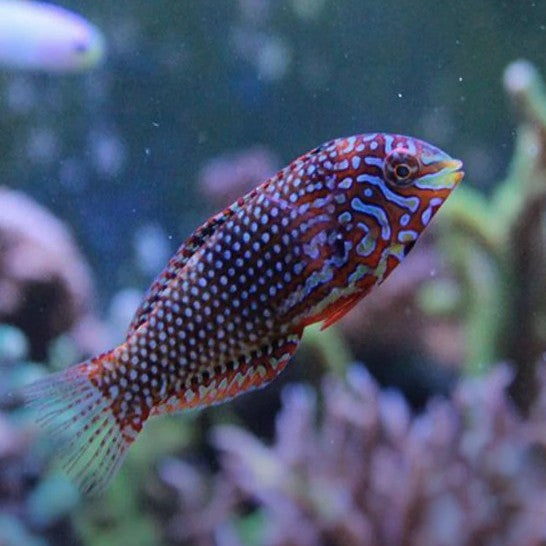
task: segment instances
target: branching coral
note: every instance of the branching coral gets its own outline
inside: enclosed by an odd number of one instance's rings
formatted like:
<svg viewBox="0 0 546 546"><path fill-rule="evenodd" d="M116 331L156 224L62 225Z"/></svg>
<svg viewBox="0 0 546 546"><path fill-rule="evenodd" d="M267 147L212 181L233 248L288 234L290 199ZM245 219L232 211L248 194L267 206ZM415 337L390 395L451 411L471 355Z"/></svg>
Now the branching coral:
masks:
<svg viewBox="0 0 546 546"><path fill-rule="evenodd" d="M463 282L464 299L462 303L467 343L466 365L469 371L475 373L501 359L508 359L516 365L516 376L513 392L521 407L526 408L536 389L533 383L534 365L540 358L546 347L546 228L546 94L540 77L532 65L524 61L517 61L508 67L505 73L505 87L516 105L522 120L518 129L515 151L506 180L499 184L489 200L470 187L461 187L445 207L442 246Z"/></svg>
<svg viewBox="0 0 546 546"><path fill-rule="evenodd" d="M434 400L422 415L412 416L403 397L394 391L381 391L362 366L351 367L346 382L330 377L325 381L320 406L312 390L298 385L284 390L282 410L278 416L275 442L271 447L237 426L221 426L214 431L214 442L220 451L222 468L208 510L189 509L173 528L186 536L193 529L192 544L339 545L349 546L433 545L474 546L516 544L523 546L541 544L546 540L546 495L546 467L536 453L544 443L546 369L541 370L540 385L541 398L533 408L529 422L521 420L504 391L511 378L507 367L498 366L485 377L464 380L449 400ZM262 532L249 539L248 527L258 518ZM180 492L189 490L170 480ZM172 478L177 472L165 473Z"/></svg>

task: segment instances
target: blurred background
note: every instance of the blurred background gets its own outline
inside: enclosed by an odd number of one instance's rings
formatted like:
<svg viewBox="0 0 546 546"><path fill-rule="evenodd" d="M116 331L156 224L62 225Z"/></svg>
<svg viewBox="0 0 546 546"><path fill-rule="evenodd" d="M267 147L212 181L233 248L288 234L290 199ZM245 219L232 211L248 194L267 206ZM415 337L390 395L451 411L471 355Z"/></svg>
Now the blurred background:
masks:
<svg viewBox="0 0 546 546"><path fill-rule="evenodd" d="M96 67L68 74L0 67L0 479L0 545L160 545L538 545L546 543L546 97L546 1L463 0L456 3L336 0L65 1L62 5L81 14L100 29L106 42L106 59ZM48 469L54 452L10 392L34 379L119 343L146 288L181 242L204 220L302 153L331 138L375 131L409 134L427 140L465 162L466 178L403 265L337 326L319 334L311 329L291 365L273 385L221 406L151 422L130 453L119 475L101 500L82 498L64 476Z"/></svg>

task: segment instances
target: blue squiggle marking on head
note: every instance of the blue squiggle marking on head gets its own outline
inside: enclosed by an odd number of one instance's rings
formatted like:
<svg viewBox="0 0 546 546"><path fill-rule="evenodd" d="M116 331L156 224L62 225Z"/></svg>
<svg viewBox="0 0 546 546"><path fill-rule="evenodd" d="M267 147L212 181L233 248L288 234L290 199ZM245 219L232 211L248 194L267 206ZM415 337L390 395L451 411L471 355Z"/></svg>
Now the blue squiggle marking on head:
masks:
<svg viewBox="0 0 546 546"><path fill-rule="evenodd" d="M404 243L405 243L417 240L417 239L419 235L416 231L412 230L403 230L399 232L398 237L398 241Z"/></svg>
<svg viewBox="0 0 546 546"><path fill-rule="evenodd" d="M368 183L379 188L385 198L403 208L406 208L412 212L417 211L419 204L419 200L416 196L404 197L392 191L384 182L380 177L364 174L359 176L355 179L360 183Z"/></svg>
<svg viewBox="0 0 546 546"><path fill-rule="evenodd" d="M365 163L371 166L376 166L380 168L381 169L383 169L384 162L383 159L376 157L371 156L367 156L363 159Z"/></svg>
<svg viewBox="0 0 546 546"><path fill-rule="evenodd" d="M376 219L381 228L382 240L388 240L391 235L391 228L387 217L384 210L381 207L364 203L360 198L354 197L351 202L351 205L354 210L370 216Z"/></svg>
<svg viewBox="0 0 546 546"><path fill-rule="evenodd" d="M385 153L388 154L392 151L393 141L394 143L394 138L390 135L384 135L385 145Z"/></svg>

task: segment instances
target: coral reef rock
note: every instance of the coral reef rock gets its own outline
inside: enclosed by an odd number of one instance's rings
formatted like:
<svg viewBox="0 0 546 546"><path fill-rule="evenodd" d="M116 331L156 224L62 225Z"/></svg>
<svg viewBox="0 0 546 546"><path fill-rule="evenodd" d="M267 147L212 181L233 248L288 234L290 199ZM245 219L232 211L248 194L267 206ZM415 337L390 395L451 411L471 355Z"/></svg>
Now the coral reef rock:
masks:
<svg viewBox="0 0 546 546"><path fill-rule="evenodd" d="M31 357L41 359L45 357L49 341L62 333L71 329L88 316L93 292L89 267L76 246L67 228L49 212L22 193L0 186L0 322L13 324L25 332L30 342Z"/></svg>
<svg viewBox="0 0 546 546"><path fill-rule="evenodd" d="M279 161L275 155L265 147L257 146L233 153L219 156L210 160L202 167L199 177L199 186L202 194L208 198L217 206L223 207L228 205L241 195L251 190L258 184L264 181L276 172Z"/></svg>

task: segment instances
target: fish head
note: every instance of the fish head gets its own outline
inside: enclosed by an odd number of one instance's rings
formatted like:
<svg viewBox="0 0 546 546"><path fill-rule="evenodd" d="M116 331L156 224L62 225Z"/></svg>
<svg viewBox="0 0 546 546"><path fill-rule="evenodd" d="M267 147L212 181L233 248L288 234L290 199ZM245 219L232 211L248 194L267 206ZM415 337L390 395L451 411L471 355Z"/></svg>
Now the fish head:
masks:
<svg viewBox="0 0 546 546"><path fill-rule="evenodd" d="M105 56L106 45L104 36L98 28L76 13L69 12L63 8L52 5L47 5L42 8L42 12L34 30L35 36L32 47L28 52L29 58L26 64L29 68L33 68L51 72L80 72L88 70L100 64Z"/></svg>
<svg viewBox="0 0 546 546"><path fill-rule="evenodd" d="M99 29L78 14L51 3L13 0L0 0L0 68L50 72L57 73L85 71L98 65L104 57L105 49L105 39Z"/></svg>
<svg viewBox="0 0 546 546"><path fill-rule="evenodd" d="M389 244L402 243L409 251L419 236L447 198L463 179L462 162L436 147L422 140L400 135L378 134L369 136L369 142L364 137L364 144L359 163L363 172L357 177L359 189L358 203L362 203L363 210L374 210L387 227L382 233L388 232Z"/></svg>
<svg viewBox="0 0 546 546"><path fill-rule="evenodd" d="M104 57L105 49L105 40L103 35L95 26L88 25L87 29L83 32L81 36L73 41L71 49L73 60L73 68L79 70L85 70L91 68L100 64Z"/></svg>
<svg viewBox="0 0 546 546"><path fill-rule="evenodd" d="M44 65L50 64L50 70L72 71L76 72L88 70L100 64L104 58L105 50L105 40L103 35L99 29L85 21L75 20L72 25L65 28L65 33L58 35L47 43L42 50L45 58Z"/></svg>

